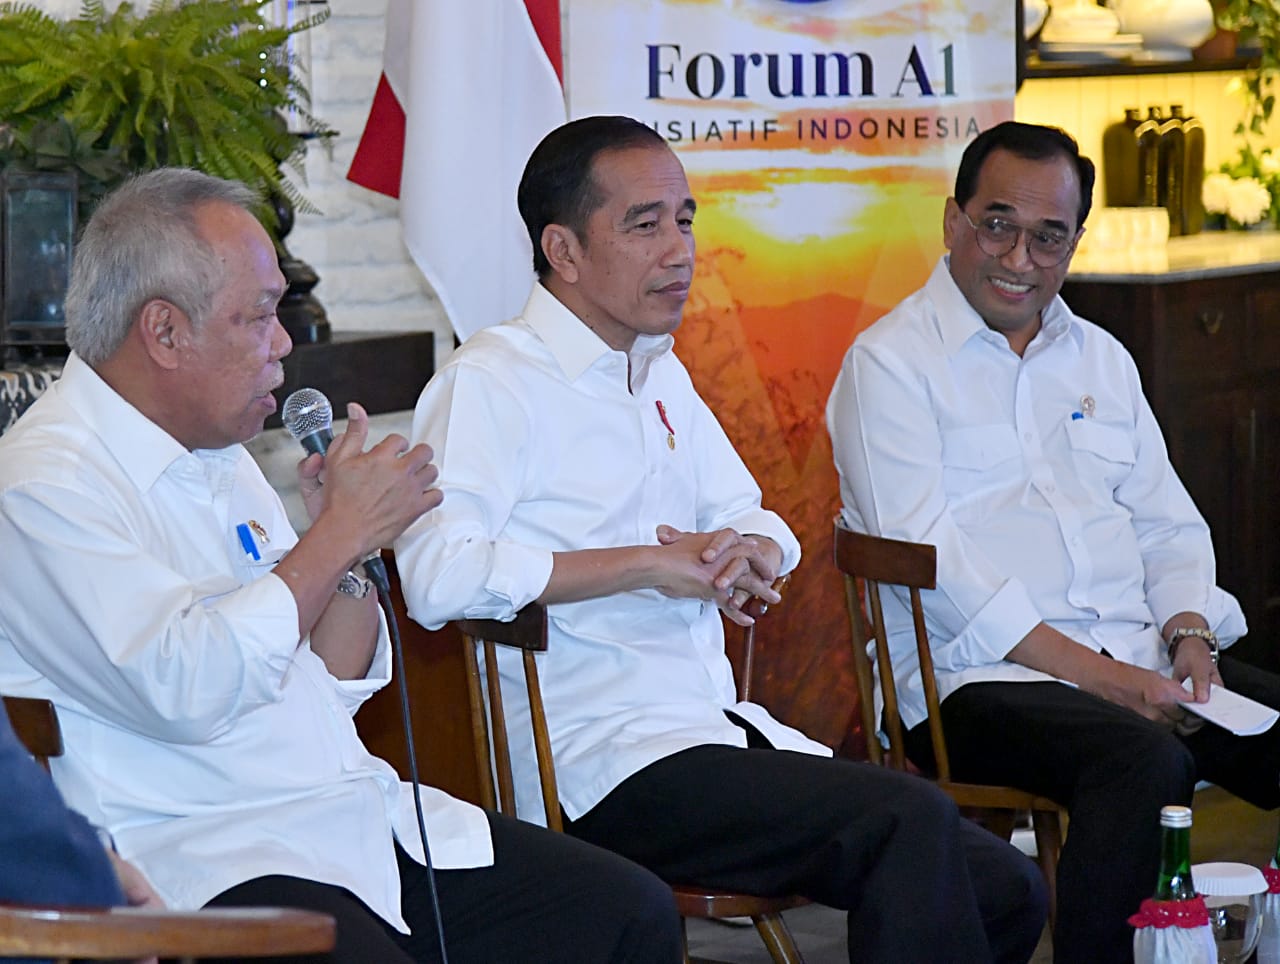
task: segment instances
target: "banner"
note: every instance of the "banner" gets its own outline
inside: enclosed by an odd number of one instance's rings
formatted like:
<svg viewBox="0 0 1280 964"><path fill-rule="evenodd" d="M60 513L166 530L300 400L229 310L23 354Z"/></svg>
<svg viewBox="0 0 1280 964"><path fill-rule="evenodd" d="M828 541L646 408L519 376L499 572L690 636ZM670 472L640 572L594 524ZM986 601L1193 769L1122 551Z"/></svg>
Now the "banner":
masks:
<svg viewBox="0 0 1280 964"><path fill-rule="evenodd" d="M515 192L526 160L542 136L566 120L561 83L560 8L555 0L389 0L383 74L348 177L360 185L401 199L401 219L406 247L436 292L459 338L518 314L534 281L531 246L517 211Z"/></svg>
<svg viewBox="0 0 1280 964"><path fill-rule="evenodd" d="M682 158L699 208L694 226L699 251L694 283L676 349L763 488L767 504L789 519L806 552L787 600L764 620L753 695L782 718L835 747L847 746L856 707L842 585L832 560L831 526L840 498L822 411L844 353L856 334L923 283L942 252L942 211L963 147L982 129L1014 116L1014 8L1004 0L613 0L562 0L567 8L566 92L571 117L620 112L651 124Z"/></svg>

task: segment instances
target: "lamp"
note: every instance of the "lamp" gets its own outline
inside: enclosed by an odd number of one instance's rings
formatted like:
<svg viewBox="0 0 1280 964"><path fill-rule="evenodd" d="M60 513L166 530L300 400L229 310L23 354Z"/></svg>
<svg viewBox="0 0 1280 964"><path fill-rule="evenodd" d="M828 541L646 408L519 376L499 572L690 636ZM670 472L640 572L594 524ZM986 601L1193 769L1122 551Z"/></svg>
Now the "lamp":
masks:
<svg viewBox="0 0 1280 964"><path fill-rule="evenodd" d="M10 170L0 176L0 346L64 345L65 341L65 318L63 305L70 277L71 256L76 224L77 179L75 172L33 172Z"/></svg>

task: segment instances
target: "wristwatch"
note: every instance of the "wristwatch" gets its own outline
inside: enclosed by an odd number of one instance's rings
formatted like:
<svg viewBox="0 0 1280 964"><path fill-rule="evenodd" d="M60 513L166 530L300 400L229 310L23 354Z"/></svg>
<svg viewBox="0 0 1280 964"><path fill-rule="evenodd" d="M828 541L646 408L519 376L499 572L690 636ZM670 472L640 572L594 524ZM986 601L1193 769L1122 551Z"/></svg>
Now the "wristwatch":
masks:
<svg viewBox="0 0 1280 964"><path fill-rule="evenodd" d="M1168 655L1171 663L1174 660L1178 646L1183 638L1194 637L1204 640L1209 648L1212 662L1216 666L1219 660L1219 645L1216 635L1212 630L1195 627L1181 627L1173 631L1168 647Z"/></svg>
<svg viewBox="0 0 1280 964"><path fill-rule="evenodd" d="M368 579L359 575L352 570L348 570L341 578L336 588L336 592L358 599L366 598L373 589L373 583Z"/></svg>

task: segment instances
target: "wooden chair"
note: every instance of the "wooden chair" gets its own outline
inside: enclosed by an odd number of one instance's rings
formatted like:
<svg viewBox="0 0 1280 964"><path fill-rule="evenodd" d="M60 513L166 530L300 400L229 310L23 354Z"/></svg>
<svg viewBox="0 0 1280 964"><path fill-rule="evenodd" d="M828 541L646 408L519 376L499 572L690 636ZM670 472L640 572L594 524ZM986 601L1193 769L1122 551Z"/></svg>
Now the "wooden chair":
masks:
<svg viewBox="0 0 1280 964"><path fill-rule="evenodd" d="M211 957L256 958L329 952L335 944L335 923L329 915L300 910L273 908L230 908L185 912L119 908L100 910L0 905L0 957L56 958L60 961L136 959L155 956L188 961ZM5 696L3 702L18 738L47 771L50 758L62 755L63 742L55 708L48 700Z"/></svg>
<svg viewBox="0 0 1280 964"><path fill-rule="evenodd" d="M513 621L461 620L457 624L463 633L474 746L485 807L512 815L516 814L510 751L502 693L497 667L497 643L521 650L545 815L548 827L561 832L563 828L552 753L534 654L547 651L547 614L544 606L532 603L521 610ZM671 884L681 918L714 919L750 917L776 964L797 964L803 960L780 912L810 902L800 896L764 897L682 884ZM754 625L743 630L742 668L738 680L739 700L749 700L751 668L754 651ZM477 652L484 651L485 675L482 682ZM687 964L689 957L686 943L684 955Z"/></svg>
<svg viewBox="0 0 1280 964"><path fill-rule="evenodd" d="M883 616L880 590L882 585L904 586L909 592L919 664L926 700L929 732L934 756L934 780L961 808L993 832L1009 840L1019 813L1030 812L1036 841L1037 858L1050 893L1050 924L1056 913L1056 872L1063 834L1064 811L1052 800L1010 787L964 783L953 780L939 706L940 702L921 600L921 590L936 588L936 546L886 539L853 532L838 519L835 524L835 562L844 576L847 606L852 629L854 663L862 725L872 762L907 770L904 735ZM874 683L867 646L873 641L883 706L880 722L874 712ZM869 625L858 589L858 579L864 583L870 615ZM876 737L882 729L890 744L886 752Z"/></svg>

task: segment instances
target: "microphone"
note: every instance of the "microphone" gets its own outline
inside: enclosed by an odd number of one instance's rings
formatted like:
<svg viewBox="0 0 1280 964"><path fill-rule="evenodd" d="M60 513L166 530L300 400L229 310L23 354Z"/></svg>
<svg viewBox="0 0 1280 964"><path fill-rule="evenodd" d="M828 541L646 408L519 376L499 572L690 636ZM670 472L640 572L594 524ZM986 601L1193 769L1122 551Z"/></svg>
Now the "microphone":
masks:
<svg viewBox="0 0 1280 964"><path fill-rule="evenodd" d="M300 441L307 453L324 455L333 438L331 429L333 418L332 406L324 394L314 388L301 388L291 393L285 401L282 412L282 423L295 440Z"/></svg>
<svg viewBox="0 0 1280 964"><path fill-rule="evenodd" d="M291 393L285 401L282 412L282 423L292 437L300 443L309 454L325 454L333 439L332 429L333 415L332 405L323 393L313 388L300 388ZM381 593L389 593L389 580L379 551L375 551L361 561L368 577Z"/></svg>

